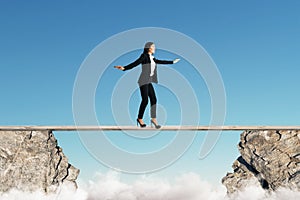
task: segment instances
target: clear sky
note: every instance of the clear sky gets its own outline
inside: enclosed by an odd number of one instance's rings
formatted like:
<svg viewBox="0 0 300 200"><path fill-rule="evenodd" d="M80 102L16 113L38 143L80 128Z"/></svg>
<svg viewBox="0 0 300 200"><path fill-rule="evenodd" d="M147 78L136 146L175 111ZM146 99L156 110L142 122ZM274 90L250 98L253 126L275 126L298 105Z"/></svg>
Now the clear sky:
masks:
<svg viewBox="0 0 300 200"><path fill-rule="evenodd" d="M0 89L1 93L0 116L0 125L74 125L72 109L72 95L75 79L82 62L96 46L110 37L121 32L135 28L150 27L161 27L178 31L194 39L206 50L216 64L223 80L226 92L226 114L225 125L299 125L300 114L299 75L300 60L299 56L300 48L300 2L296 0L283 1L263 0L241 1L237 0L215 1L163 1L155 0L147 2L135 1L42 1L0 0ZM231 164L238 155L237 145L240 132L223 132L213 151L203 160L198 159L199 149L205 135L199 133L191 147L179 160L169 167L154 173L153 175L171 177L178 173L195 172L208 181L217 182L231 169ZM81 169L80 178L84 180L92 179L96 172L105 172L109 169L97 161L85 150L76 132L55 132L58 142L73 165ZM123 72L111 68L106 71L104 76L105 84L99 85L96 98L96 107L99 120L108 124L115 124L110 111L106 105L110 104L111 87L116 84ZM198 78L190 78L190 83L197 93L201 106L201 124L209 123L209 96L202 79ZM156 85L159 102L169 110L176 106L176 102L168 90ZM136 117L139 94L137 89L130 101L130 112L133 123ZM183 60L174 66L175 70L187 76L193 73L192 68ZM140 51L135 51L117 60L114 64L125 65L131 62L140 55ZM117 142L122 146L138 150L139 141L135 141L137 146L131 146L130 138L120 142L121 133L111 136L111 140ZM158 50L157 57L174 59L173 55ZM176 116L180 112L174 108L167 124L172 122L172 118L176 123ZM157 144L148 141L147 148L139 150L155 149ZM172 138L171 132L160 138L164 141ZM136 175L124 175L125 179L134 179ZM143 48L143 43L136 48ZM175 102L169 105L168 100ZM133 71L138 77L138 71Z"/></svg>

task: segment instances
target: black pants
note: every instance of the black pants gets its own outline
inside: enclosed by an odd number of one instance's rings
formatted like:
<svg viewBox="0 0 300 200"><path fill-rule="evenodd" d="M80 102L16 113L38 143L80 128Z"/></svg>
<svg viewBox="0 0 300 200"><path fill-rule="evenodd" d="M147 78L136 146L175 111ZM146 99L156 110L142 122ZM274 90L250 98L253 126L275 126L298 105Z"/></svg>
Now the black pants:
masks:
<svg viewBox="0 0 300 200"><path fill-rule="evenodd" d="M142 99L139 110L138 117L140 119L142 119L144 114L145 109L147 106L148 102L148 98L149 96L151 106L150 110L151 114L151 118L156 118L156 105L157 101L154 89L152 84L150 83L139 86L141 87L140 88L140 91Z"/></svg>

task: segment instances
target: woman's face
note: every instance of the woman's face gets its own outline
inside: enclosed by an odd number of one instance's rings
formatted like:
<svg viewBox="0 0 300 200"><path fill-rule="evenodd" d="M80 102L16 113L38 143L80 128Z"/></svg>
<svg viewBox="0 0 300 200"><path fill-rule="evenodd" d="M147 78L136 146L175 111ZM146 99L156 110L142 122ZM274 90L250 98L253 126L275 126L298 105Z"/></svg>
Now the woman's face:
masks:
<svg viewBox="0 0 300 200"><path fill-rule="evenodd" d="M156 45L152 44L149 49L149 53L154 54L155 52L155 46Z"/></svg>

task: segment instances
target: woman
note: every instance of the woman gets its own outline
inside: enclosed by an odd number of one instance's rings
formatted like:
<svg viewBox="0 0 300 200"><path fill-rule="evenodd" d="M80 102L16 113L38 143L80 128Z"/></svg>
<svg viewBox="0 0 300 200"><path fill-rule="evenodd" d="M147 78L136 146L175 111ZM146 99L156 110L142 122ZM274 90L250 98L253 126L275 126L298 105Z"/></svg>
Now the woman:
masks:
<svg viewBox="0 0 300 200"><path fill-rule="evenodd" d="M139 109L137 121L137 126L138 124L142 127L146 127L146 125L143 121L143 117L145 109L148 103L148 97L150 98L151 110L150 108L151 115L151 119L150 123L154 125L158 130L162 126L158 125L156 118L156 105L157 101L155 93L152 82L158 83L157 76L157 68L156 64L172 64L176 63L181 59L176 59L172 61L160 60L156 59L153 55L155 52L155 46L153 42L147 42L144 47L144 51L137 60L133 62L126 66L114 66L116 68L123 71L131 69L135 67L140 64L142 64L142 71L139 78L138 82L142 99Z"/></svg>

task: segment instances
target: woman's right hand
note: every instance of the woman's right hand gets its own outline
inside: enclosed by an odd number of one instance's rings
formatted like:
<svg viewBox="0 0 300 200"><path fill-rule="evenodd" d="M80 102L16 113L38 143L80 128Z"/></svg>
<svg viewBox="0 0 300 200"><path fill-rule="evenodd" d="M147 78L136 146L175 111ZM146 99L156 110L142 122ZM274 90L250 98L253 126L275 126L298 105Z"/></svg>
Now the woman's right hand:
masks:
<svg viewBox="0 0 300 200"><path fill-rule="evenodd" d="M115 66L113 67L123 71L125 68L121 66Z"/></svg>

